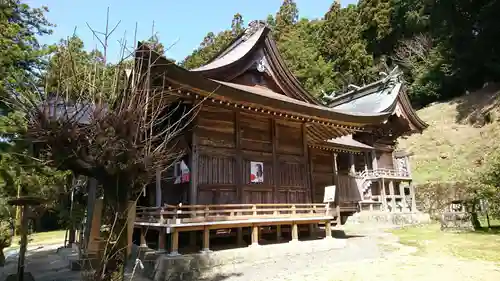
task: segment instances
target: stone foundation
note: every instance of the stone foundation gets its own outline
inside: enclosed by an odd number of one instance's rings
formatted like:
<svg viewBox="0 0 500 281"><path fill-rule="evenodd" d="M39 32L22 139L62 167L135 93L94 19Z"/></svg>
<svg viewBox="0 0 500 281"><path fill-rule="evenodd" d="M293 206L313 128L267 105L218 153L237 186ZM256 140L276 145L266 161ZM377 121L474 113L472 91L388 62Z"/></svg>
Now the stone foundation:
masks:
<svg viewBox="0 0 500 281"><path fill-rule="evenodd" d="M458 232L462 232L473 231L475 230L472 213L462 212L448 212L442 214L441 221L441 231Z"/></svg>
<svg viewBox="0 0 500 281"><path fill-rule="evenodd" d="M353 223L357 224L362 223L387 224L392 225L406 225L419 224L430 223L430 216L427 214L419 212L399 212L395 213L376 211L364 211L355 214L348 219L348 223Z"/></svg>
<svg viewBox="0 0 500 281"><path fill-rule="evenodd" d="M270 259L278 259L281 257L286 256L328 251L345 248L346 240L342 239L329 238L320 240L293 242L260 246L255 246L210 252L206 252L195 254L172 256L162 253L154 252L150 250L141 249L142 254L139 254L139 258L143 261L144 267L142 271L142 276L158 281L174 281L197 280L218 275L221 267L223 266L245 263L252 264L264 262Z"/></svg>

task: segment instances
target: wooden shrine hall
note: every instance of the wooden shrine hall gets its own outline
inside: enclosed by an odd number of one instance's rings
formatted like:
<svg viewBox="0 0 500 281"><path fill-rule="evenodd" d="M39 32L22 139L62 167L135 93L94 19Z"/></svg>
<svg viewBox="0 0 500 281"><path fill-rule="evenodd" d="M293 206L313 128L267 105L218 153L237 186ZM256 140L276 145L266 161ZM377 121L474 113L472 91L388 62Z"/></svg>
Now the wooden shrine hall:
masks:
<svg viewBox="0 0 500 281"><path fill-rule="evenodd" d="M398 73L391 73L381 80L343 95L325 98L326 102L308 93L286 67L270 34L270 30L263 22L255 21L237 39L205 65L196 69L186 70L149 49L146 45L140 45L136 54L136 64L146 65L151 77L151 86L174 94L189 103L204 100L192 124L183 134L186 155L170 170L157 176L157 181L147 188L136 209L135 234L139 243L177 254L185 239L205 250L209 250L211 238L234 235L240 244L247 238L250 244L257 245L261 237L270 233L278 239L286 235L294 242L302 233L319 231L318 225L324 225L324 237L331 237L331 224L345 224L346 218L356 212L365 197L367 175L382 174L386 177L411 179L408 172L397 168L393 153L396 137L421 131L426 127L410 105Z"/></svg>

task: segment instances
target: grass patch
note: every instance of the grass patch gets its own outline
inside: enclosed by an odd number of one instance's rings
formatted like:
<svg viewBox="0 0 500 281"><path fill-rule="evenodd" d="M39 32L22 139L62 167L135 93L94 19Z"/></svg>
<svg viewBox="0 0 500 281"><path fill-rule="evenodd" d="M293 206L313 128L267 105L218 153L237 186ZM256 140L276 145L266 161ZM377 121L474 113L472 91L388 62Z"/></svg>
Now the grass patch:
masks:
<svg viewBox="0 0 500 281"><path fill-rule="evenodd" d="M483 260L496 262L500 262L500 229L485 230L481 230L474 232L459 233L441 232L439 224L432 224L415 227L407 227L390 231L399 237L401 244L416 247L418 250L416 254L424 256L430 256L434 257L445 256L451 256L468 259L477 260Z"/></svg>
<svg viewBox="0 0 500 281"><path fill-rule="evenodd" d="M64 243L65 236L66 230L58 230L55 231L35 233L28 236L28 247L33 246L38 246L46 244L51 244ZM9 247L4 250L11 250L17 248L19 248L20 238L19 236L14 236L11 247Z"/></svg>
<svg viewBox="0 0 500 281"><path fill-rule="evenodd" d="M493 85L473 93L450 101L433 104L418 111L418 115L430 126L421 134L415 134L407 138L399 138L398 146L415 154L411 157L412 175L414 180L419 184L429 182L460 182L464 181L478 172L488 163L491 154L500 148L500 117L500 113L492 114L500 111L500 85ZM496 117L488 122L481 122L477 118L488 114Z"/></svg>

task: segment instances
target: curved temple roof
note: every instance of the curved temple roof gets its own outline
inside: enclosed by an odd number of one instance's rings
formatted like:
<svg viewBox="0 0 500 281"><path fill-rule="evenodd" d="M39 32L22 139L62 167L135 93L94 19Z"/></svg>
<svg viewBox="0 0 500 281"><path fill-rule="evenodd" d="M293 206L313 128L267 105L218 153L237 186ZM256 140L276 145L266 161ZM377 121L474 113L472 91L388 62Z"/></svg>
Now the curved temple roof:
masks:
<svg viewBox="0 0 500 281"><path fill-rule="evenodd" d="M271 76L276 83L287 96L313 104L322 105L322 103L305 90L300 83L287 67L280 55L275 42L271 37L270 30L265 22L261 21L254 21L249 24L249 27L224 50L213 59L203 66L190 70L208 78L229 82L236 77L257 64L257 68Z"/></svg>
<svg viewBox="0 0 500 281"><path fill-rule="evenodd" d="M403 115L409 119L411 131L422 131L427 125L416 114L403 90L403 82L399 79L400 73L393 71L385 78L337 97L327 97L330 101L327 107L322 100L313 96L304 89L296 78L286 66L278 51L269 29L264 22L256 21L250 23L248 28L226 48L205 65L191 70L187 70L169 61L140 43L136 55L136 59L143 59L151 55L150 63L155 71L162 73L169 84L226 102L238 103L252 106L259 108L292 114L352 127L349 129L341 129L336 133L325 127L320 128L316 125L309 126L308 130L314 138L314 142L337 147L349 147L359 150L370 150L372 147L352 139L353 128L376 126L386 121L390 115ZM233 79L249 70L256 70L265 73L275 82L282 94L268 88L233 83Z"/></svg>
<svg viewBox="0 0 500 281"><path fill-rule="evenodd" d="M277 93L270 90L211 79L205 77L194 71L189 71L169 61L155 52L150 50L147 46L140 44L135 57L147 62L150 60L146 58L151 55L152 67L155 72L162 73L169 82L188 90L208 95L214 98L220 98L226 101L237 102L290 113L331 122L336 124L357 127L361 127L369 125L379 124L385 121L390 114L384 113L379 113L371 114L348 112L316 104L312 104Z"/></svg>
<svg viewBox="0 0 500 281"><path fill-rule="evenodd" d="M224 82L230 82L234 78L242 73L257 62L270 75L286 96L315 105L324 105L323 101L314 97L303 88L286 66L278 51L275 43L270 34L270 30L263 21L254 21L249 24L249 27L226 48L205 65L191 70L205 77ZM337 97L324 97L330 100L328 107L341 111L357 115L372 115L384 113L403 115L408 118L411 125L412 131L421 131L428 126L420 119L412 107L404 91L403 81L400 80L401 73L396 68L384 78L373 83ZM241 86L235 84L231 86Z"/></svg>
<svg viewBox="0 0 500 281"><path fill-rule="evenodd" d="M349 112L358 112L366 114L382 113L384 112L403 116L408 119L414 131L420 132L428 126L424 121L420 119L411 104L407 95L404 91L404 85L401 79L402 72L398 71L397 66L384 78L368 85L346 93L336 97L332 97L326 96L325 98L330 100L328 105L332 108Z"/></svg>

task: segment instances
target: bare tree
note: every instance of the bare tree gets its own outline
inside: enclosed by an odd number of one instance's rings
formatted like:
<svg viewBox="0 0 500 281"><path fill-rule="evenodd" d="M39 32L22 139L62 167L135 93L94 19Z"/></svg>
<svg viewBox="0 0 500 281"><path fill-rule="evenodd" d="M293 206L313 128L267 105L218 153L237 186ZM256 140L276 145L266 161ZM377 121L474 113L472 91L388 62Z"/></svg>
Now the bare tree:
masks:
<svg viewBox="0 0 500 281"><path fill-rule="evenodd" d="M145 186L153 181L157 170L163 171L185 154L178 144L182 137L182 132L187 129L196 114L201 102L194 101L188 102L174 90L168 91L164 85L151 86L152 80L167 81L161 77L163 73L153 73L151 66L155 63L149 54L145 60L138 55L135 59L135 67L131 69L123 69L121 62L112 66L96 62L94 66L82 68L88 73L81 76L81 69L77 71L75 67L76 60L72 60L67 67L73 70L80 88L71 92L66 92L67 87L60 87L60 92L45 92L32 85L25 85L13 90L11 105L25 114L28 123L27 138L38 144L38 153L49 165L97 180L101 187L106 208L103 214L103 224L107 226L106 243L101 263L94 276L94 280L122 280L126 262L128 205L130 200L135 200ZM96 81L104 79L102 75L112 78L112 82L97 85ZM107 71L94 71L101 67Z"/></svg>
<svg viewBox="0 0 500 281"><path fill-rule="evenodd" d="M412 68L416 62L422 62L427 63L429 53L432 48L432 40L428 35L424 34L420 34L413 37L413 38L401 41L399 45L396 49L393 59L399 64L405 68Z"/></svg>

